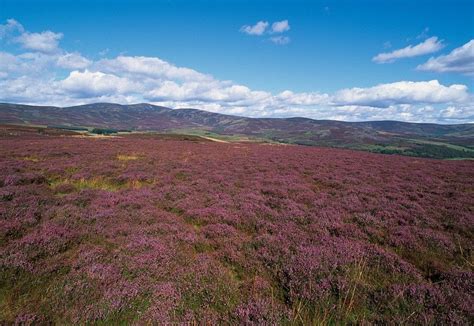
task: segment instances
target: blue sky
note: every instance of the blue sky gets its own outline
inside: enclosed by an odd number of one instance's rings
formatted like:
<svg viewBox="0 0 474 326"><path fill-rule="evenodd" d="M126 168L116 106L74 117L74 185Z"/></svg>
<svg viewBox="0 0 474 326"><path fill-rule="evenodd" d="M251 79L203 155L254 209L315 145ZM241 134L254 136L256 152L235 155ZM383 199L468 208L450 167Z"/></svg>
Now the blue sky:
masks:
<svg viewBox="0 0 474 326"><path fill-rule="evenodd" d="M149 1L47 1L0 0L0 53L4 53L0 60L0 100L40 104L67 105L101 100L123 102L144 101L176 107L195 107L217 112L254 116L301 116L347 120L395 119L408 121L459 122L474 122L474 110L472 100L474 43L469 43L474 37L474 1L407 1L403 0L371 1ZM191 78L179 70L193 70ZM34 87L27 82L42 84Z"/></svg>

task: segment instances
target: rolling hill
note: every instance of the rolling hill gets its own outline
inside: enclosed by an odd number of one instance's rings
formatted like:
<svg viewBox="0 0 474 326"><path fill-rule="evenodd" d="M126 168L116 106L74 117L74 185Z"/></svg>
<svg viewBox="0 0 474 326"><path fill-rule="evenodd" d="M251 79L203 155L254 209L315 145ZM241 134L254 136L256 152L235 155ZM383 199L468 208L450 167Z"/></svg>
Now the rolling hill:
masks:
<svg viewBox="0 0 474 326"><path fill-rule="evenodd" d="M100 128L131 131L146 131L203 135L212 135L216 137L245 137L250 139L295 144L348 148L382 153L439 158L474 158L474 124L445 125L424 123L411 123L392 121L347 122L328 120L315 120L307 118L250 118L227 115L194 109L175 109L147 104L122 105L109 103L97 103L70 107L34 106L0 103L0 124L35 125L58 128L85 128L89 130Z"/></svg>

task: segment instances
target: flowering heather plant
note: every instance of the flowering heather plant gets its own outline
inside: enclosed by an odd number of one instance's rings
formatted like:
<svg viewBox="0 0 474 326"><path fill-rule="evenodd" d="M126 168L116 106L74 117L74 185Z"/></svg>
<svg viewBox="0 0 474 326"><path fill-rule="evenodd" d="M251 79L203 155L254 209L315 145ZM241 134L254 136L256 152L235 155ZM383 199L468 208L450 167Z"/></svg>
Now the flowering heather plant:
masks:
<svg viewBox="0 0 474 326"><path fill-rule="evenodd" d="M474 244L473 182L474 165L473 161L444 161L372 154L347 150L248 143L242 144L188 141L149 135L99 139L22 134L0 139L0 322L8 324L126 323L131 324L163 323L285 324L358 323L403 324L471 324L474 319Z"/></svg>

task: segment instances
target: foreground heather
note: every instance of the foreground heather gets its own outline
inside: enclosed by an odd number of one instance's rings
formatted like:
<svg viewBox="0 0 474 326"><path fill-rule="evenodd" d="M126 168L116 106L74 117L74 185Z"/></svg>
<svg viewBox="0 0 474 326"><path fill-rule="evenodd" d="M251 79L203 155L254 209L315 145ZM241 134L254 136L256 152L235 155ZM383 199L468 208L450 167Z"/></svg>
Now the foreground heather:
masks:
<svg viewBox="0 0 474 326"><path fill-rule="evenodd" d="M474 321L473 225L474 162L426 160L331 149L257 144L228 144L144 136L98 139L27 133L5 133L0 138L0 320L9 323L108 323L189 322L269 324L349 323L395 323L468 324Z"/></svg>

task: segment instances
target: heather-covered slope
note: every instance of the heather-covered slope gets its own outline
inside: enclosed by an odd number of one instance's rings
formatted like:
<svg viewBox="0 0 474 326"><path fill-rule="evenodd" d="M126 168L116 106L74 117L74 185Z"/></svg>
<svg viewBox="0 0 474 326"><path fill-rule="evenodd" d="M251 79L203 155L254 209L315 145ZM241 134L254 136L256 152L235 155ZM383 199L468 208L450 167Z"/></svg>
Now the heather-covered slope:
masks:
<svg viewBox="0 0 474 326"><path fill-rule="evenodd" d="M0 139L0 322L73 324L80 323L148 323L180 322L270 324L360 323L395 324L471 324L474 318L473 229L473 195L474 161L444 161L383 155L337 149L260 144L221 143L146 135L98 138L61 135L3 128Z"/></svg>
<svg viewBox="0 0 474 326"><path fill-rule="evenodd" d="M243 136L286 143L350 148L377 152L439 158L474 158L474 124L454 125L418 124L390 121L366 122L349 123L347 122L316 120L301 118L274 119L268 118L248 118L225 115L193 109L182 109L176 110L147 104L123 105L104 103L92 104L65 108L51 107L40 107L10 104L0 104L0 123L44 125L59 127L67 127L110 128L122 130L172 132L199 134L211 133L219 135Z"/></svg>

